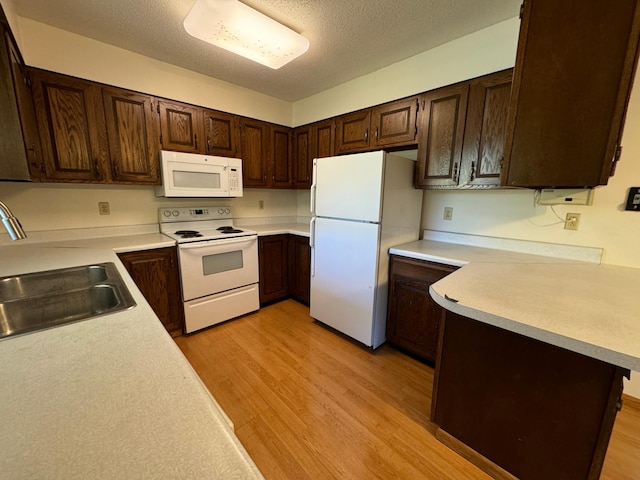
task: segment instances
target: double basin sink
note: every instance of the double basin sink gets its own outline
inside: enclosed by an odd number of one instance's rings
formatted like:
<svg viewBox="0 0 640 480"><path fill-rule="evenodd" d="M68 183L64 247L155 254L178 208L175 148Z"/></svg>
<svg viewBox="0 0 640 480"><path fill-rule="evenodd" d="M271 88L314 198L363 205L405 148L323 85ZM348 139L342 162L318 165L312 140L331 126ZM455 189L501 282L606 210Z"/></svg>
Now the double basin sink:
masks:
<svg viewBox="0 0 640 480"><path fill-rule="evenodd" d="M136 305L117 270L114 263L108 262L97 264L74 267L10 276L0 278L0 338L8 337L50 328L130 308Z"/></svg>

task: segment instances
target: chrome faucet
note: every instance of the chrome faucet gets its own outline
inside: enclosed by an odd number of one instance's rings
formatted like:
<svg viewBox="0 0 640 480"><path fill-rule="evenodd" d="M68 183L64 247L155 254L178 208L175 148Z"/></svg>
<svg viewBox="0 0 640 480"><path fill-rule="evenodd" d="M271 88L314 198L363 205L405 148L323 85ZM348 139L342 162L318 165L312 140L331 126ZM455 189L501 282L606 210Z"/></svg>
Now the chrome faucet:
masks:
<svg viewBox="0 0 640 480"><path fill-rule="evenodd" d="M22 227L18 219L13 215L9 209L4 203L0 201L0 217L4 226L12 240L18 240L23 239L27 236Z"/></svg>

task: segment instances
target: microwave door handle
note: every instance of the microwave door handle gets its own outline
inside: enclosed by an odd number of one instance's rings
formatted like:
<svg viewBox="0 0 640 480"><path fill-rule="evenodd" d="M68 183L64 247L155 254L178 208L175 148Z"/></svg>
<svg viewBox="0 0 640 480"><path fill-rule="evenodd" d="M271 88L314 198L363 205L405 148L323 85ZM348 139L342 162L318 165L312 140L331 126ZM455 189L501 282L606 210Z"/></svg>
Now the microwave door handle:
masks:
<svg viewBox="0 0 640 480"><path fill-rule="evenodd" d="M251 237L239 237L235 239L222 240L206 241L201 241L193 242L185 244L179 244L178 247L184 250L194 249L198 249L216 246L233 244L240 243L250 243L256 241L257 237L253 236Z"/></svg>

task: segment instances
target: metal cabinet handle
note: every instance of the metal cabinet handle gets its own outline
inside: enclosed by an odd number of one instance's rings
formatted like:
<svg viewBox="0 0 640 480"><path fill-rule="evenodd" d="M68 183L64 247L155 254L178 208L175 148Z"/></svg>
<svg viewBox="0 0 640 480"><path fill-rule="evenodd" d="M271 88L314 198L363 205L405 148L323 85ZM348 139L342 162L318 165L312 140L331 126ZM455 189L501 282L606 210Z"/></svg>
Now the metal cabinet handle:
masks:
<svg viewBox="0 0 640 480"><path fill-rule="evenodd" d="M474 180L475 176L475 162L472 162L471 165L470 176L469 181L471 182Z"/></svg>
<svg viewBox="0 0 640 480"><path fill-rule="evenodd" d="M365 132L364 139L366 143L368 140L368 129L366 129Z"/></svg>
<svg viewBox="0 0 640 480"><path fill-rule="evenodd" d="M453 177L452 178L455 183L458 183L458 165L456 162L454 165Z"/></svg>

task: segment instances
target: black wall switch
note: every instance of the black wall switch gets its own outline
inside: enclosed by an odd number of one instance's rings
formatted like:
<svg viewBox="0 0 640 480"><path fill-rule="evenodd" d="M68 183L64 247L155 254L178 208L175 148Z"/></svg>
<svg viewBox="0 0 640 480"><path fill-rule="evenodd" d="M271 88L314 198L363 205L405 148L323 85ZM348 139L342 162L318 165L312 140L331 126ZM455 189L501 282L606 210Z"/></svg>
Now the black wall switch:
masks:
<svg viewBox="0 0 640 480"><path fill-rule="evenodd" d="M634 211L640 211L640 187L630 187L627 201L626 205L625 210Z"/></svg>

